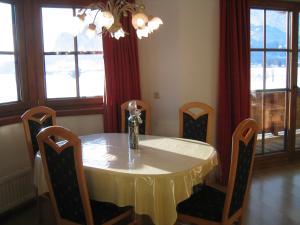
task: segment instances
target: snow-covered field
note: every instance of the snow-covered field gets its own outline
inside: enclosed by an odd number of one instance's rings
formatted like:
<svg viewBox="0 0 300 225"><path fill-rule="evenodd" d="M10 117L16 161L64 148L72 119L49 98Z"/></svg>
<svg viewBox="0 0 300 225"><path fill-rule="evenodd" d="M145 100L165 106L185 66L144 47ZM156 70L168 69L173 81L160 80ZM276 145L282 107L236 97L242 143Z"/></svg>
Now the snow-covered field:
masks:
<svg viewBox="0 0 300 225"><path fill-rule="evenodd" d="M278 89L282 88L283 89L287 87L287 69L284 67L269 67L267 68L266 69L266 89ZM251 69L251 90L262 90L263 88L263 68L261 67L256 67L252 66ZM298 79L298 85L300 88L300 79Z"/></svg>

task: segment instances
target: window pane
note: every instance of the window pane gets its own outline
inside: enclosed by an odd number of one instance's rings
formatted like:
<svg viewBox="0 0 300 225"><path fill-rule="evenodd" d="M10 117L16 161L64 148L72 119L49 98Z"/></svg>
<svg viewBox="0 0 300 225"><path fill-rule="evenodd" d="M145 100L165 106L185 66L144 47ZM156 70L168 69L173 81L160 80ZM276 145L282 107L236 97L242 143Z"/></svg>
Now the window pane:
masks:
<svg viewBox="0 0 300 225"><path fill-rule="evenodd" d="M78 58L79 67L80 75L79 79L80 95L82 97L103 96L104 92L104 69L103 56L101 55L79 55Z"/></svg>
<svg viewBox="0 0 300 225"><path fill-rule="evenodd" d="M45 58L46 81L47 98L55 98L72 97L76 97L76 85L75 64L75 60L73 55L64 56L56 55L49 55L51 56L46 55Z"/></svg>
<svg viewBox="0 0 300 225"><path fill-rule="evenodd" d="M286 66L287 58L287 54L284 52L267 52L266 55L266 89L271 89L286 88L287 82L287 70Z"/></svg>
<svg viewBox="0 0 300 225"><path fill-rule="evenodd" d="M300 55L298 52L298 65L297 78L297 86L300 87L300 57L299 59Z"/></svg>
<svg viewBox="0 0 300 225"><path fill-rule="evenodd" d="M295 148L298 150L300 150L300 90L298 90L297 97L297 107L296 122L296 133Z"/></svg>
<svg viewBox="0 0 300 225"><path fill-rule="evenodd" d="M299 33L300 29L300 23L298 23L298 49L300 49L300 31ZM300 12L298 16L299 16L300 19Z"/></svg>
<svg viewBox="0 0 300 225"><path fill-rule="evenodd" d="M265 153L272 152L281 151L285 149L284 144L285 142L286 128L285 124L286 94L285 92L266 92L265 95L265 132L265 145L264 147Z"/></svg>
<svg viewBox="0 0 300 225"><path fill-rule="evenodd" d="M78 51L103 51L102 42L102 36L101 34L93 36L92 38L87 35L87 28L89 23L92 23L95 15L96 11L92 11L92 13L89 9L86 13L87 13L87 16L85 18L85 22L86 26L85 27L77 36L78 47ZM95 22L97 26L97 32L98 33L102 32L99 30L98 29L100 26L98 25L98 21L96 20Z"/></svg>
<svg viewBox="0 0 300 225"><path fill-rule="evenodd" d="M73 10L65 8L42 8L43 27L44 49L45 52L55 52L70 51L74 51L74 39L72 33L72 29L74 25L73 20Z"/></svg>
<svg viewBox="0 0 300 225"><path fill-rule="evenodd" d="M103 51L102 42L102 36L100 35L96 35L95 37L91 38L88 37L86 33L86 27L82 32L78 34L77 38L78 42L78 51Z"/></svg>
<svg viewBox="0 0 300 225"><path fill-rule="evenodd" d="M263 48L264 42L264 10L251 9L250 14L251 12L250 19L251 38L251 42L250 44L251 48Z"/></svg>
<svg viewBox="0 0 300 225"><path fill-rule="evenodd" d="M279 11L267 10L266 13L266 47L269 48L273 48L286 49L287 47L287 23L288 13L284 11Z"/></svg>
<svg viewBox="0 0 300 225"><path fill-rule="evenodd" d="M1 36L0 47L0 51L8 51L12 52L14 51L13 36L13 29L12 12L12 8L11 4L1 3L0 4L0 20Z"/></svg>
<svg viewBox="0 0 300 225"><path fill-rule="evenodd" d="M18 101L17 85L16 81L15 64L15 59L13 55L0 55L0 103L12 102L13 101Z"/></svg>
<svg viewBox="0 0 300 225"><path fill-rule="evenodd" d="M255 52L251 51L251 90L262 90L263 88L263 78L264 80L263 71L263 64L264 66L263 59L263 52Z"/></svg>
<svg viewBox="0 0 300 225"><path fill-rule="evenodd" d="M262 124L263 118L262 119L263 114L262 112L263 96L263 92L251 91L251 118L255 119L259 127L258 138L257 144L256 147L256 153L258 154L262 153L262 132L263 128Z"/></svg>

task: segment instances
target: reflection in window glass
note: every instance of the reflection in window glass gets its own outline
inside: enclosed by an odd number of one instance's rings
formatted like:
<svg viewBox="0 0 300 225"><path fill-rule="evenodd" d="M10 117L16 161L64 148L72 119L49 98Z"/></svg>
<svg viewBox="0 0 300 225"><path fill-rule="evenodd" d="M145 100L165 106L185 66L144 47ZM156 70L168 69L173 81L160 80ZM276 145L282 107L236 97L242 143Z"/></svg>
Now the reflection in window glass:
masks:
<svg viewBox="0 0 300 225"><path fill-rule="evenodd" d="M263 71L263 52L259 52L251 51L251 90L262 90L263 88L263 78L264 80Z"/></svg>
<svg viewBox="0 0 300 225"><path fill-rule="evenodd" d="M286 52L267 52L266 55L266 87L267 89L271 89L286 88L287 82L287 67L286 69L287 56Z"/></svg>
<svg viewBox="0 0 300 225"><path fill-rule="evenodd" d="M79 55L78 59L80 75L79 73L80 95L82 97L102 96L104 93L104 68L103 57L99 55ZM98 88L101 87L103 88Z"/></svg>
<svg viewBox="0 0 300 225"><path fill-rule="evenodd" d="M250 23L251 41L250 46L251 44L251 48L263 48L264 44L263 40L264 36L264 10L252 9L251 8L250 14L251 12Z"/></svg>
<svg viewBox="0 0 300 225"><path fill-rule="evenodd" d="M12 52L14 51L14 47L13 40L14 40L13 35L13 30L12 11L12 4L0 3L0 20L1 36L0 47L0 51L8 51Z"/></svg>
<svg viewBox="0 0 300 225"><path fill-rule="evenodd" d="M74 39L72 34L73 20L73 10L66 8L42 8L43 26L44 48L44 52L49 52L74 51Z"/></svg>
<svg viewBox="0 0 300 225"><path fill-rule="evenodd" d="M0 55L0 103L4 103L16 101L18 100L17 87L16 79L15 66L15 59L13 55Z"/></svg>
<svg viewBox="0 0 300 225"><path fill-rule="evenodd" d="M287 47L287 26L288 12L284 11L266 10L266 46L267 48L286 49Z"/></svg>
<svg viewBox="0 0 300 225"><path fill-rule="evenodd" d="M47 98L57 98L72 97L76 97L76 82L75 67L75 63L74 56L55 56L50 55L50 56L46 55L45 58L46 80L47 92Z"/></svg>

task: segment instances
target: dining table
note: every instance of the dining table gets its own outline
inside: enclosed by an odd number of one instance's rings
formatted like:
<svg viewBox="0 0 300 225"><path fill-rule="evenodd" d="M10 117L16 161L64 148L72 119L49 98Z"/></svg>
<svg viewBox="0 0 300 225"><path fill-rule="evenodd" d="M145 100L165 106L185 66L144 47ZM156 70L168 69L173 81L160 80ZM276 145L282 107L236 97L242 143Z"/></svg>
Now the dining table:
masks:
<svg viewBox="0 0 300 225"><path fill-rule="evenodd" d="M206 143L198 141L180 138L146 135L139 135L139 149L130 149L128 146L128 134L124 133L100 133L80 137L82 148L82 160L90 198L97 201L111 202L119 206L133 206L136 214L149 216L154 224L159 225L174 225L177 218L177 213L176 208L178 203L188 198L192 195L194 186L203 182L207 174L218 164L217 153L214 147ZM35 160L34 177L34 181L40 195L49 191L45 179L41 157L38 153Z"/></svg>

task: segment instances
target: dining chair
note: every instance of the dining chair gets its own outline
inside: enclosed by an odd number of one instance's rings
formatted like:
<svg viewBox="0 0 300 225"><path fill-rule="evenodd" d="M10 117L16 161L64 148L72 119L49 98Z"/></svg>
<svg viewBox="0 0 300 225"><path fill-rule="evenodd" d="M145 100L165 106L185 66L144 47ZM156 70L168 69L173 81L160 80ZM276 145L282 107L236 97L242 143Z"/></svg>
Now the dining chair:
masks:
<svg viewBox="0 0 300 225"><path fill-rule="evenodd" d="M128 131L128 123L129 111L127 110L129 102L134 101L136 101L138 109L142 110L141 111L141 118L143 122L143 123L139 125L139 133L142 134L147 134L147 135L151 134L151 118L150 105L146 102L139 100L129 100L131 101L127 101L121 105L121 130L123 133L127 133Z"/></svg>
<svg viewBox="0 0 300 225"><path fill-rule="evenodd" d="M242 223L242 219L247 201L246 200L249 193L249 189L252 177L252 173L257 136L258 128L256 122L252 119L246 119L240 123L235 130L232 137L232 146L231 161L228 185L225 193L208 185L204 185L201 190L194 194L188 199L178 204L177 208L178 214L178 221L185 223L213 225L230 225L236 222Z"/></svg>
<svg viewBox="0 0 300 225"><path fill-rule="evenodd" d="M58 225L75 225L79 224L94 225L103 224L107 225L116 224L123 222L127 224L132 220L132 208L128 207L118 207L111 203L90 200L86 183L86 180L83 168L81 142L79 138L69 130L65 128L57 126L51 126L41 131L37 137L45 175L49 191L50 198L57 222Z"/></svg>
<svg viewBox="0 0 300 225"><path fill-rule="evenodd" d="M179 137L184 138L196 140L206 142L212 145L212 125L213 121L214 109L208 105L204 103L196 102L189 102L180 107L179 112L179 122L180 124Z"/></svg>
<svg viewBox="0 0 300 225"><path fill-rule="evenodd" d="M36 154L39 150L37 141L36 137L40 130L44 128L49 126L56 125L56 113L53 109L43 106L39 106L30 109L25 112L21 117L25 134L25 137L30 160L32 169L34 165L34 161Z"/></svg>

